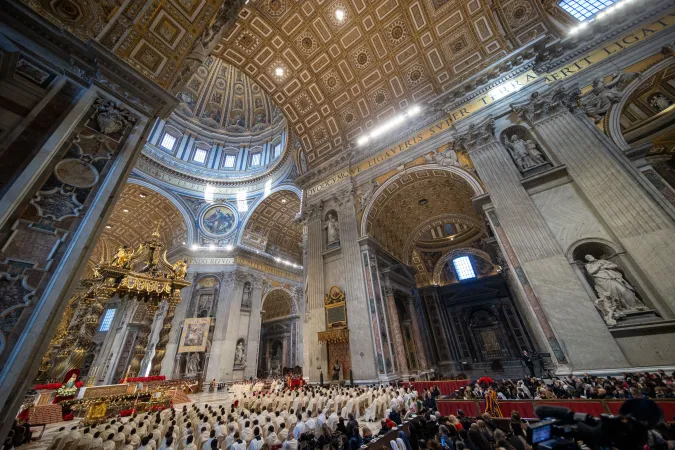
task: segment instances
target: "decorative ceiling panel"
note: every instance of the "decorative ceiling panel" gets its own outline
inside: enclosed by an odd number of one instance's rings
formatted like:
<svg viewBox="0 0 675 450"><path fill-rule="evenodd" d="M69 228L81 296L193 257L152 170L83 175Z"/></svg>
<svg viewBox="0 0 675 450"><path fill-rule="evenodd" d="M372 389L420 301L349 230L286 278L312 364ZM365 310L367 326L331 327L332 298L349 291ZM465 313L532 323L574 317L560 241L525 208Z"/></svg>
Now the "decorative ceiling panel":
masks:
<svg viewBox="0 0 675 450"><path fill-rule="evenodd" d="M216 54L237 67L241 67L276 100L300 139L309 169L320 165L336 155L358 135L411 104L425 102L505 56L508 48L516 48L549 29L542 9L535 0L511 0L497 7L485 0L386 0L333 0L327 1L259 0L249 2L241 11L235 29L216 49ZM343 19L338 21L337 10L342 11Z"/></svg>
<svg viewBox="0 0 675 450"><path fill-rule="evenodd" d="M266 243L265 251L273 255L277 255L289 258L301 264L302 258L300 247L302 232L301 225L295 219L300 210L300 201L297 195L290 191L281 190L271 194L253 211L244 231L255 236L261 236L259 240Z"/></svg>

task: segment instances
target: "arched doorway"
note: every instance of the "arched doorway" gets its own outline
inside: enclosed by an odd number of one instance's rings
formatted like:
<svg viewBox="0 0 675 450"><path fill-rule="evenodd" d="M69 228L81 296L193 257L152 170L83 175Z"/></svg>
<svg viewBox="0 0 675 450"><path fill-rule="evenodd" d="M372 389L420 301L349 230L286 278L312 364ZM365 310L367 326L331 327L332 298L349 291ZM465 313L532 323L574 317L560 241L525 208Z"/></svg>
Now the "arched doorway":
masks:
<svg viewBox="0 0 675 450"><path fill-rule="evenodd" d="M258 377L277 376L294 369L297 365L298 319L295 303L290 293L283 289L278 288L272 290L264 297L261 312L261 327L260 346L258 364Z"/></svg>

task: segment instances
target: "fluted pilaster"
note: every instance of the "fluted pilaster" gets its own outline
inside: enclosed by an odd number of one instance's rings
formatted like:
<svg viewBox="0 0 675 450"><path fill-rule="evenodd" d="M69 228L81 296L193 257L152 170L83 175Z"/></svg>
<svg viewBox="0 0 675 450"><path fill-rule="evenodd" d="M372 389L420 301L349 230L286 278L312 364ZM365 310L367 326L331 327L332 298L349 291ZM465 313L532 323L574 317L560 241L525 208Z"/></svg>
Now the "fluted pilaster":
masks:
<svg viewBox="0 0 675 450"><path fill-rule="evenodd" d="M675 312L675 280L670 271L675 264L675 228L672 221L664 211L640 184L639 180L642 176L616 146L602 135L594 124L578 106L579 91L576 86L566 89L558 86L533 96L527 103L511 106L521 117L532 125L541 138L567 168L569 173L602 220L621 243L669 305Z"/></svg>
<svg viewBox="0 0 675 450"><path fill-rule="evenodd" d="M420 371L426 371L429 367L421 333L421 327L415 305L415 296L410 296L406 299L405 304L408 314L412 322L412 330L413 340L416 351L416 355L419 365Z"/></svg>
<svg viewBox="0 0 675 450"><path fill-rule="evenodd" d="M531 286L527 299L541 331L558 363L570 362L579 367L622 367L628 363L595 308L592 301L573 272L554 236L529 195L520 182L520 175L510 159L507 151L494 137L494 121L490 119L479 125L470 127L468 132L458 138L460 145L467 150L479 175L487 188L496 212L498 231L503 233L501 244L519 276L522 285ZM570 311L574 311L579 320L569 320ZM595 343L591 349L588 345L589 341Z"/></svg>
<svg viewBox="0 0 675 450"><path fill-rule="evenodd" d="M390 283L387 275L384 275L384 281L385 301L388 309L389 319L389 325L393 341L394 352L396 357L396 361L400 376L401 375L407 377L409 370L407 362L405 346L398 312L395 301L394 290Z"/></svg>
<svg viewBox="0 0 675 450"><path fill-rule="evenodd" d="M322 209L320 205L308 207L306 222L307 232L306 255L304 263L307 279L307 301L305 307L305 320L303 334L303 372L310 382L318 382L320 371L324 369L324 376L327 376L328 371L327 350L325 345L319 343L317 333L326 329L326 323L324 307L324 301L325 287L323 269L323 241L321 217Z"/></svg>
<svg viewBox="0 0 675 450"><path fill-rule="evenodd" d="M346 304L350 334L350 353L354 380L370 380L375 379L377 375L376 363L370 331L368 303L364 276L361 266L361 255L358 241L358 227L352 189L348 189L339 193L337 202L339 218L340 238L345 285Z"/></svg>

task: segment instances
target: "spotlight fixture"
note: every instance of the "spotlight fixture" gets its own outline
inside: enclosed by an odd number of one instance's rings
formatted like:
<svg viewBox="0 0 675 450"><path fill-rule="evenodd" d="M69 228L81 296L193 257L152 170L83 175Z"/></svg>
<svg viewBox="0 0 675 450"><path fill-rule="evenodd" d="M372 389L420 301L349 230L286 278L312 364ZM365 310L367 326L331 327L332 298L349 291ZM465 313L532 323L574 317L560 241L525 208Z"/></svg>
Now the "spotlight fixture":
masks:
<svg viewBox="0 0 675 450"><path fill-rule="evenodd" d="M141 198L145 198L148 196L144 193L139 193L139 197Z"/></svg>
<svg viewBox="0 0 675 450"><path fill-rule="evenodd" d="M280 78L283 77L285 72L284 71L283 67L277 67L275 70L275 75Z"/></svg>
<svg viewBox="0 0 675 450"><path fill-rule="evenodd" d="M282 205L283 204L287 203L287 199L283 198L281 200Z"/></svg>
<svg viewBox="0 0 675 450"><path fill-rule="evenodd" d="M108 229L112 229L112 226L110 225L105 225L105 228Z"/></svg>
<svg viewBox="0 0 675 450"><path fill-rule="evenodd" d="M123 209L123 212L127 213L130 211L127 209Z"/></svg>
<svg viewBox="0 0 675 450"><path fill-rule="evenodd" d="M228 244L225 246L225 250L230 251L232 251L234 249L233 245L229 244Z"/></svg>
<svg viewBox="0 0 675 450"><path fill-rule="evenodd" d="M182 245L186 245L186 242L184 241L183 240Z"/></svg>
<svg viewBox="0 0 675 450"><path fill-rule="evenodd" d="M343 22L345 15L345 14L344 10L340 9L336 9L335 12L335 16L338 22Z"/></svg>
<svg viewBox="0 0 675 450"><path fill-rule="evenodd" d="M198 250L199 248L200 247L196 244L193 244L191 248L193 250Z"/></svg>
<svg viewBox="0 0 675 450"><path fill-rule="evenodd" d="M216 246L214 244L210 244L208 248L210 248L208 249L212 251L216 250Z"/></svg>
<svg viewBox="0 0 675 450"><path fill-rule="evenodd" d="M386 133L402 123L407 119L411 118L419 114L422 110L420 106L414 105L408 109L405 113L395 116L371 131L370 133L357 139L357 145L362 146L368 143L372 139Z"/></svg>

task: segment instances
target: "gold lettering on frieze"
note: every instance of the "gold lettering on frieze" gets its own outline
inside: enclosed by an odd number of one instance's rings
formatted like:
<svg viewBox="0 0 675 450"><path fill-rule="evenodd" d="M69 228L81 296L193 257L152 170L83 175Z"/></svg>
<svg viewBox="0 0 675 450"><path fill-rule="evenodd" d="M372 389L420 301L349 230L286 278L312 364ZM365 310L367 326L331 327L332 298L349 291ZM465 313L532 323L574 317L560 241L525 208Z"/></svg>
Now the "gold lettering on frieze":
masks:
<svg viewBox="0 0 675 450"><path fill-rule="evenodd" d="M671 11L659 19L647 25L639 27L597 50L560 69L545 75L538 75L533 71L529 71L492 89L485 94L462 105L453 111L444 119L394 145L387 148L369 159L362 161L327 178L307 189L305 195L309 198L330 187L380 164L401 153L409 150L452 127L457 122L481 110L491 104L543 77L550 83L565 79L582 71L612 56L645 40L675 24L675 12Z"/></svg>

